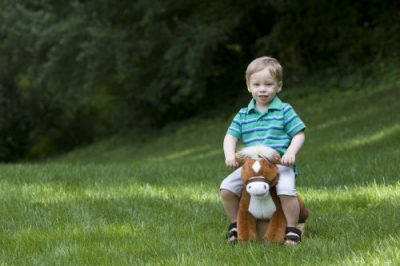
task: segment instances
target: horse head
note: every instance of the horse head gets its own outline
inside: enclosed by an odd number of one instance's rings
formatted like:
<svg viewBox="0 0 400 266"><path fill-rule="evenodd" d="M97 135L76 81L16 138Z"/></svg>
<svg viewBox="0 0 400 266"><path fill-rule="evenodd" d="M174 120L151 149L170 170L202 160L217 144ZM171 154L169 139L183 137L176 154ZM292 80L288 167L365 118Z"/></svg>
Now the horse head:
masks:
<svg viewBox="0 0 400 266"><path fill-rule="evenodd" d="M243 182L246 186L246 190L251 196L262 197L269 194L269 189L278 183L279 173L276 163L279 163L280 157L278 152L271 148L266 146L251 146L253 147L248 147L241 150L236 154L236 159L242 166L242 172L241 177Z"/></svg>

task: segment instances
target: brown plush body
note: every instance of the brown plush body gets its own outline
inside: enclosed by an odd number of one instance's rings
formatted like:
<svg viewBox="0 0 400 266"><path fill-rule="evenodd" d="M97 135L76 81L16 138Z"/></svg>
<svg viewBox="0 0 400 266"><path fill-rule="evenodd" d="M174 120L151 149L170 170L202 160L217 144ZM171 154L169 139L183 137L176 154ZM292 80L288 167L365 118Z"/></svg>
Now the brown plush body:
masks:
<svg viewBox="0 0 400 266"><path fill-rule="evenodd" d="M269 242L282 243L284 241L286 225L287 225L285 216L283 212L280 200L276 193L276 189L275 186L279 178L279 172L277 166L269 160L265 158L254 159L242 157L243 168L242 173L242 180L245 185L242 192L237 220L238 240L240 241L253 240L257 239ZM249 211L251 197L246 189L246 185L254 178L263 183L262 177L264 179L269 188L269 193L275 205L276 209L270 218L257 220ZM308 212L303 201L298 197L300 208L300 213L298 229L300 229L304 234L304 223L308 216ZM256 162L257 167L254 166Z"/></svg>

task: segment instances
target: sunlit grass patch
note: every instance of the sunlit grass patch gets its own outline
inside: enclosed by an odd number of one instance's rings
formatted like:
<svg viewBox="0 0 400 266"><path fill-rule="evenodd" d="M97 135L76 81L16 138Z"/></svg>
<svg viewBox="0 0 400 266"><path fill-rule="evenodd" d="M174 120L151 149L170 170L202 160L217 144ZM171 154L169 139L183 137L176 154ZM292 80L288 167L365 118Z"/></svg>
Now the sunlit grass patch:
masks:
<svg viewBox="0 0 400 266"><path fill-rule="evenodd" d="M387 201L391 199L397 204L400 203L400 183L392 185L385 185L371 184L367 186L354 186L350 187L338 185L336 188L323 188L319 189L307 188L302 188L302 193L310 200L314 201L339 200L349 200L366 199L372 203L378 204L383 201ZM399 197L399 201L395 200Z"/></svg>
<svg viewBox="0 0 400 266"><path fill-rule="evenodd" d="M399 124L395 124L386 128L381 128L376 130L376 131L365 136L361 136L345 141L336 144L329 147L329 150L347 150L356 148L361 147L365 145L371 144L378 143L387 139L391 137L392 136L396 136L400 135L400 122Z"/></svg>
<svg viewBox="0 0 400 266"><path fill-rule="evenodd" d="M373 247L369 250L360 250L352 251L348 256L344 257L340 263L335 263L338 265L395 265L399 264L400 260L400 248L398 244L400 240L400 235L388 235L390 236L375 239L371 241L370 245ZM363 245L361 242L359 245Z"/></svg>

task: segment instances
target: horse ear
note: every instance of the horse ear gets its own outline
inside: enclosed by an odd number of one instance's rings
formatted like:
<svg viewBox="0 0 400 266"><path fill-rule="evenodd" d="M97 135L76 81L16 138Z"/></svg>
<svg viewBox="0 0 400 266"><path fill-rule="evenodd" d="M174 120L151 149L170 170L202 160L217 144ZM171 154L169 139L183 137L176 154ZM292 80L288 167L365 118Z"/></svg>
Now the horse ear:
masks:
<svg viewBox="0 0 400 266"><path fill-rule="evenodd" d="M244 163L247 157L248 156L246 156L239 152L238 151L235 155L236 160L241 167Z"/></svg>
<svg viewBox="0 0 400 266"><path fill-rule="evenodd" d="M281 158L279 154L275 154L277 155L274 155L272 162L275 164L279 164L281 162Z"/></svg>
<svg viewBox="0 0 400 266"><path fill-rule="evenodd" d="M272 154L268 156L263 156L261 157L269 161L274 164L279 164L281 159L280 155L278 154L280 153L278 153L274 154L272 156Z"/></svg>

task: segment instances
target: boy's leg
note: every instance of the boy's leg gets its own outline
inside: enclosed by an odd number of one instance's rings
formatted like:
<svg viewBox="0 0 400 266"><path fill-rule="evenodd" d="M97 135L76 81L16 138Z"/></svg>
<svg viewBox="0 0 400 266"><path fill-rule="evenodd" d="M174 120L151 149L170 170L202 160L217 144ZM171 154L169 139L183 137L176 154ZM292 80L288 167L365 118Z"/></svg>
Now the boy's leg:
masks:
<svg viewBox="0 0 400 266"><path fill-rule="evenodd" d="M243 185L241 179L241 168L238 168L231 174L222 181L220 188L220 193L221 199L225 212L229 219L231 223L229 226L227 235L228 241L232 242L236 241L237 237L236 223L237 215L239 207L240 196L241 190Z"/></svg>
<svg viewBox="0 0 400 266"><path fill-rule="evenodd" d="M229 190L221 189L220 194L222 203L226 214L231 222L231 223L236 222L237 212L238 214L239 202L239 197L235 194Z"/></svg>
<svg viewBox="0 0 400 266"><path fill-rule="evenodd" d="M287 223L285 240L285 244L295 244L300 241L301 237L301 232L297 228L300 211L300 208L295 188L295 174L292 168L279 165L278 166L280 174L280 178L277 185L277 193L279 196L281 201L282 207Z"/></svg>
<svg viewBox="0 0 400 266"><path fill-rule="evenodd" d="M223 180L220 186L220 194L222 203L225 211L227 215L231 222L235 222L238 211L239 205L239 200L241 191L243 184L241 178L241 174L242 168L238 168Z"/></svg>
<svg viewBox="0 0 400 266"><path fill-rule="evenodd" d="M299 202L298 201L297 196L295 196L279 195L282 204L282 208L286 218L287 222L287 227L296 227L298 223L298 220L300 212Z"/></svg>

